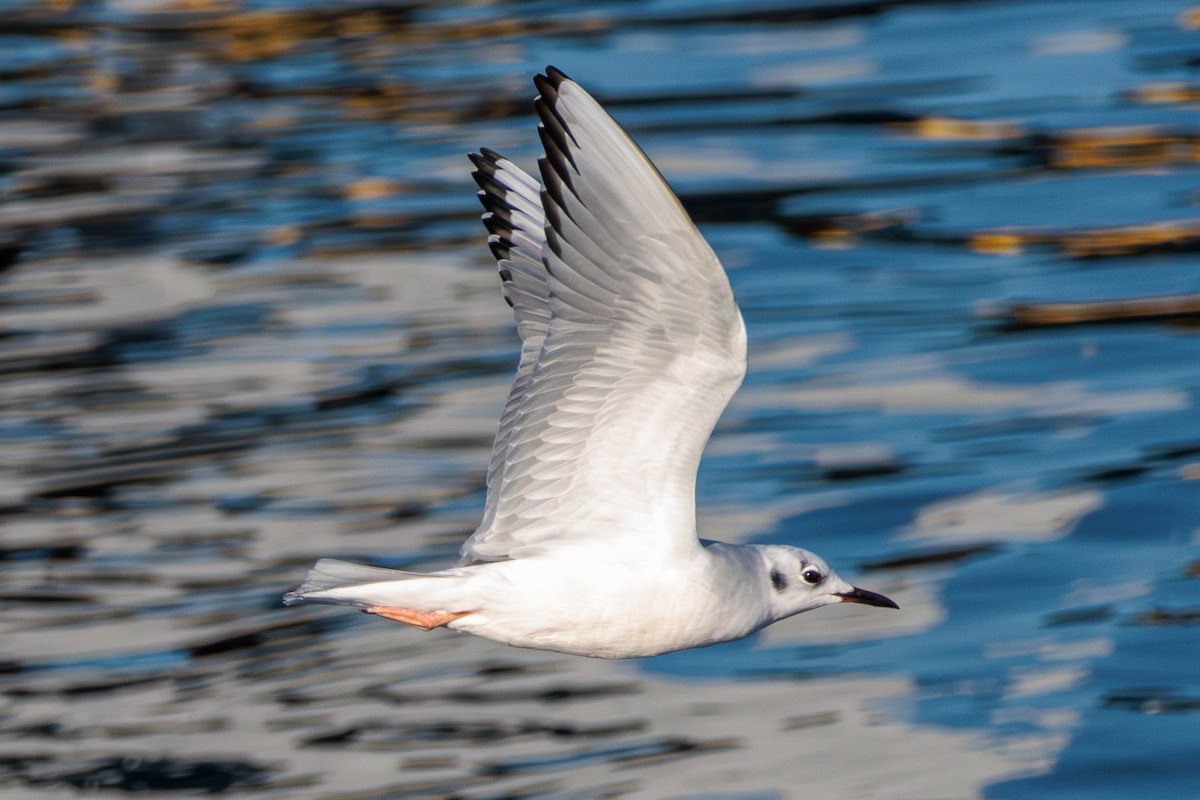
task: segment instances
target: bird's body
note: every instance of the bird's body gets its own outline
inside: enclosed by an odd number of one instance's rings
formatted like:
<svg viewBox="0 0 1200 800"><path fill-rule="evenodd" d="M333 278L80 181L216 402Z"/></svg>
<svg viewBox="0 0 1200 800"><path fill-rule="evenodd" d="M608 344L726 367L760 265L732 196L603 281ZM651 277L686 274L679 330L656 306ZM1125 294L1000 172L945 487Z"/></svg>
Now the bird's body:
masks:
<svg viewBox="0 0 1200 800"><path fill-rule="evenodd" d="M656 557L585 542L520 558L458 567L431 574L380 571L376 576L356 570L359 566L323 558L309 579L313 586L321 585L322 570L329 570L332 578L356 581L350 585L327 590L326 601L345 597L345 602L365 608L412 608L472 610L465 616L443 623L448 629L473 633L505 644L608 658L647 656L741 638L770 623L769 583L760 579L764 571L763 555L757 547L712 543L676 557Z"/></svg>
<svg viewBox="0 0 1200 800"><path fill-rule="evenodd" d="M522 342L521 358L493 449L483 521L463 546L459 566L433 573L409 573L322 559L285 600L346 604L420 628L447 627L511 645L608 658L645 656L741 638L779 619L826 604L849 601L896 607L887 597L855 588L838 577L815 555L799 548L699 542L694 523L694 481L701 453L718 417L745 375L746 333L724 270L660 175L627 135L579 85L552 68L536 78L543 157L540 183L491 150L473 156L492 249Z"/></svg>

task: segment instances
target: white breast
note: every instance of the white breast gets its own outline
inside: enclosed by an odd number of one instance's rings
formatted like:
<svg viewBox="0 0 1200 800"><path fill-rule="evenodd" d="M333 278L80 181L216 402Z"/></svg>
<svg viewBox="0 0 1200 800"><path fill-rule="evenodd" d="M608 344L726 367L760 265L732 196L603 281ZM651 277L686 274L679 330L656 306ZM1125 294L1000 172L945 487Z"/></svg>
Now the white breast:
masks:
<svg viewBox="0 0 1200 800"><path fill-rule="evenodd" d="M661 559L648 552L632 563L624 558L617 562L601 548L584 544L578 547L557 546L544 554L474 567L480 573L471 579L483 603L478 611L447 626L515 646L554 650L595 657L622 658L646 656L740 638L770 622L766 604L758 597L759 583L746 573L746 566L739 561L712 557L707 550L696 549L692 558Z"/></svg>

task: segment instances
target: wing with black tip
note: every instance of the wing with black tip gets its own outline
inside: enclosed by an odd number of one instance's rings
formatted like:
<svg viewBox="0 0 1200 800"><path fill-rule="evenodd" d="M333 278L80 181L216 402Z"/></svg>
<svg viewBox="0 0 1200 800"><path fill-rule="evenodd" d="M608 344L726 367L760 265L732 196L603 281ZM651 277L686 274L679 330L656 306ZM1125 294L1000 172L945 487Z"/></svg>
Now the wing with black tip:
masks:
<svg viewBox="0 0 1200 800"><path fill-rule="evenodd" d="M557 70L537 76L539 129L546 156L539 161L542 187L493 152L474 157L492 247L523 338L522 358L493 452L484 522L462 548L464 562L519 557L538 547L603 537L614 545L627 538L643 551L695 548L694 481L702 450L719 416L745 374L745 332L725 272L665 181L639 148L589 94Z"/></svg>

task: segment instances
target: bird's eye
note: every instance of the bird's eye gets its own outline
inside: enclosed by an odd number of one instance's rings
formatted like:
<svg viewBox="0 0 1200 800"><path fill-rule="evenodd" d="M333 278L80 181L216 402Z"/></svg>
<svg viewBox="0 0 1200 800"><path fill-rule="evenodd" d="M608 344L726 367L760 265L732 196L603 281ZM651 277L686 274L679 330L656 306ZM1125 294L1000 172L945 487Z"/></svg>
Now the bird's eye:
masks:
<svg viewBox="0 0 1200 800"><path fill-rule="evenodd" d="M805 582L811 585L815 585L819 584L823 581L824 577L820 571L814 568L808 568L803 571L801 576Z"/></svg>

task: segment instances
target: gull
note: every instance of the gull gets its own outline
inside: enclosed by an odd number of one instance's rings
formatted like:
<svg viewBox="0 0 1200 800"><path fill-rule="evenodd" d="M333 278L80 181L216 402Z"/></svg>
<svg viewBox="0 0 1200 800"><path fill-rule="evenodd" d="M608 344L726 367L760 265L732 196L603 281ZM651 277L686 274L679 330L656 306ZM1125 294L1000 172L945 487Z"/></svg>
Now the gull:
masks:
<svg viewBox="0 0 1200 800"><path fill-rule="evenodd" d="M540 182L489 148L471 155L490 247L521 339L519 366L493 445L482 523L464 543L455 567L421 574L321 558L285 601L341 604L425 630L443 627L511 645L600 658L643 657L739 639L783 618L831 604L847 602L898 608L892 599L848 584L814 553L793 546L738 545L698 539L695 520L695 479L703 447L746 371L746 330L723 267L659 172L628 135L581 86L553 67L534 78L539 135L545 154L538 162Z"/></svg>

